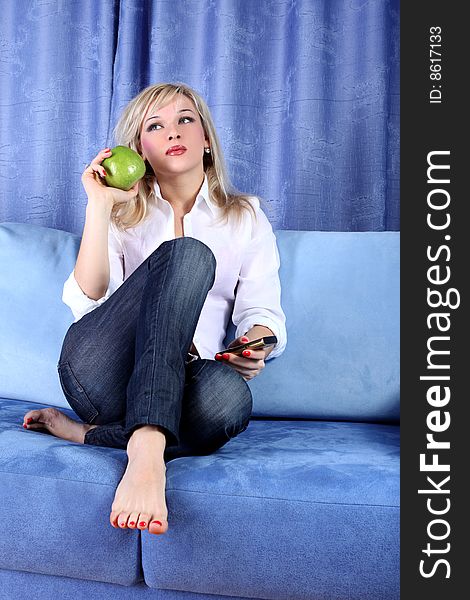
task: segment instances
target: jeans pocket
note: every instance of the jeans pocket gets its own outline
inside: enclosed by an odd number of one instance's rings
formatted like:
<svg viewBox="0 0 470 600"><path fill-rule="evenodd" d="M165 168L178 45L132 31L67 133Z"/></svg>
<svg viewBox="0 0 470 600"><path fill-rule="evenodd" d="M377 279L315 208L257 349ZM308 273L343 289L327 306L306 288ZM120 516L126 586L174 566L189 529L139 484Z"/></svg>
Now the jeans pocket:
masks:
<svg viewBox="0 0 470 600"><path fill-rule="evenodd" d="M83 387L79 383L72 370L69 363L66 361L58 364L58 372L61 385L65 396L74 412L84 421L91 424L98 415L98 411L92 403Z"/></svg>

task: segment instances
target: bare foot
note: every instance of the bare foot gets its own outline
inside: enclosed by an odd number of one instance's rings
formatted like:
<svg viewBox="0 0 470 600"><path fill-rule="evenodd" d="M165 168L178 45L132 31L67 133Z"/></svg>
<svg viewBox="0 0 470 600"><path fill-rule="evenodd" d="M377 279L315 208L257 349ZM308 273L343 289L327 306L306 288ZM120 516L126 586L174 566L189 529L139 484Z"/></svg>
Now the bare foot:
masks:
<svg viewBox="0 0 470 600"><path fill-rule="evenodd" d="M24 420L23 427L27 429L34 430L46 429L52 434L57 437L71 441L83 444L85 435L87 431L98 426L77 422L55 408L47 408L45 409L31 410L24 415Z"/></svg>
<svg viewBox="0 0 470 600"><path fill-rule="evenodd" d="M163 456L166 441L164 433L159 428L152 426L144 426L137 429L130 438L127 449L129 459L126 470L117 488L110 516L110 524L116 528L146 529L153 534L164 534L168 528L168 512L165 499L166 467Z"/></svg>

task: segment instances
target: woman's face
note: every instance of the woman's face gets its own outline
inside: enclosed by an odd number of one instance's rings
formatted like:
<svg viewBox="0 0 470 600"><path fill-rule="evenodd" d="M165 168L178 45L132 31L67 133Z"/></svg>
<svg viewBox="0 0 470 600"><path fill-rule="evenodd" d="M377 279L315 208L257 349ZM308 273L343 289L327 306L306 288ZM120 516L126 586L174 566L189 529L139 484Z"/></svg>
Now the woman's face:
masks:
<svg viewBox="0 0 470 600"><path fill-rule="evenodd" d="M191 100L182 94L177 94L174 100L165 106L160 108L147 111L141 131L141 144L143 157L148 160L156 175L174 175L192 172L203 173L203 163L204 147L209 145L206 139L200 118L196 108Z"/></svg>

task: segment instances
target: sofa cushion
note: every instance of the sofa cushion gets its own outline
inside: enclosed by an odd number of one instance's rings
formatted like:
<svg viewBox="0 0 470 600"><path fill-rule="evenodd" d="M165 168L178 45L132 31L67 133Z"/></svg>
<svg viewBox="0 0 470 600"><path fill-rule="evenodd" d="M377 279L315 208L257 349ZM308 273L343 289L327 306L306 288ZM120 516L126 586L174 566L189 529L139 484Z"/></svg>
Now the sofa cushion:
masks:
<svg viewBox="0 0 470 600"><path fill-rule="evenodd" d="M252 420L247 430L212 455L177 459L169 463L167 474L167 499L169 511L169 530L156 545L148 535L142 535L142 559L146 582L151 587L204 593L283 600L347 598L351 600L395 599L399 597L399 435L397 426L375 424L271 420Z"/></svg>
<svg viewBox="0 0 470 600"><path fill-rule="evenodd" d="M399 415L399 232L310 232L278 231L277 235L281 264L282 304L285 310L288 335L287 347L282 355L267 362L267 368L249 383L255 399L253 415L338 420L397 422Z"/></svg>
<svg viewBox="0 0 470 600"><path fill-rule="evenodd" d="M0 590L7 590L6 595L0 595L1 600L21 600L25 599L44 600L67 600L71 599L76 600L253 600L246 598L223 595L219 596L164 590L151 589L144 583L135 584L131 587L108 583L39 574L21 571L0 570Z"/></svg>
<svg viewBox="0 0 470 600"><path fill-rule="evenodd" d="M63 394L57 374L57 365L63 339L68 328L74 319L70 310L62 301L62 291L63 285L74 266L80 243L80 237L67 232L30 224L14 223L1 223L0 228L0 313L2 317L2 326L0 330L0 396L65 407L69 406Z"/></svg>
<svg viewBox="0 0 470 600"><path fill-rule="evenodd" d="M111 528L108 519L114 491L125 469L126 455L123 450L76 444L36 431L26 431L21 427L23 413L40 405L2 399L0 403L0 468L2 475L0 507L3 530L0 539L0 562L3 568L129 585L140 580L139 548L142 543L142 567L147 585L153 588L234 596L284 600L347 598L351 600L398 598L399 546L399 436L397 426L372 424L273 420L251 420L247 430L211 455L177 458L167 463L167 501L169 513L169 531L163 536Z"/></svg>
<svg viewBox="0 0 470 600"><path fill-rule="evenodd" d="M88 446L59 439L46 432L28 431L22 428L23 416L29 410L45 407L41 404L0 398L0 470L1 474L0 497L0 520L3 524L0 539L0 564L1 568L113 583L128 586L143 580L139 537L134 531L114 529L108 522L116 487L124 473L127 462L126 451L96 446ZM76 418L72 411L65 409L66 414Z"/></svg>

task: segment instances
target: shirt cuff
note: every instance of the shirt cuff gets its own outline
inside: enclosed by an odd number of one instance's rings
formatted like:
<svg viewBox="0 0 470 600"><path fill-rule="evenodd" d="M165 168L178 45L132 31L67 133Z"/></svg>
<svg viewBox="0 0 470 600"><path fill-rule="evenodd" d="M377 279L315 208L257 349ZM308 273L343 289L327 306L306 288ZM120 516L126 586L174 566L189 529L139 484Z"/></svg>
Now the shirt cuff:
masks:
<svg viewBox="0 0 470 600"><path fill-rule="evenodd" d="M72 272L64 285L63 291L62 300L71 310L75 318L75 323L86 314L90 312L105 302L111 296L111 290L109 286L104 296L97 300L89 298L81 289Z"/></svg>

